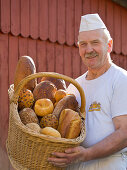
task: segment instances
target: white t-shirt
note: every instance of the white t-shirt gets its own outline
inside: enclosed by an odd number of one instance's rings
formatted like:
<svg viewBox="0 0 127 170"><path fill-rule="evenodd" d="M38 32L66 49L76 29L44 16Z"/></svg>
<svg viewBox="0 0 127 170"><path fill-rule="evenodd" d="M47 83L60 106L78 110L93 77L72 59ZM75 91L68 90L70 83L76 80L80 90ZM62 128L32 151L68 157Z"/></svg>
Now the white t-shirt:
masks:
<svg viewBox="0 0 127 170"><path fill-rule="evenodd" d="M86 137L83 143L81 144L85 147L89 147L97 143L102 140L109 135L115 131L112 119L113 118L120 115L124 115L127 114L127 71L119 67L114 64L113 63L106 73L97 78L92 80L86 80L86 73L76 79L76 81L80 84L84 91L86 99ZM68 88L68 92L71 93L75 94L77 100L80 105L81 103L80 95L77 89L71 84ZM126 147L125 149L120 152L127 150Z"/></svg>

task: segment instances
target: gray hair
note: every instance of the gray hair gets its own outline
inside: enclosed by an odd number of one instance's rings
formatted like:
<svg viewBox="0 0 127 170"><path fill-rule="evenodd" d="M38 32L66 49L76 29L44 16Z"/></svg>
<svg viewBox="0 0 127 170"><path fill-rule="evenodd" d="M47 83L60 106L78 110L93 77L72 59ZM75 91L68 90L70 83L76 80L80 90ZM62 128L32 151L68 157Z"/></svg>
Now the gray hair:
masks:
<svg viewBox="0 0 127 170"><path fill-rule="evenodd" d="M107 39L107 41L111 40L112 39L110 34L108 30L106 29L104 29L104 33Z"/></svg>

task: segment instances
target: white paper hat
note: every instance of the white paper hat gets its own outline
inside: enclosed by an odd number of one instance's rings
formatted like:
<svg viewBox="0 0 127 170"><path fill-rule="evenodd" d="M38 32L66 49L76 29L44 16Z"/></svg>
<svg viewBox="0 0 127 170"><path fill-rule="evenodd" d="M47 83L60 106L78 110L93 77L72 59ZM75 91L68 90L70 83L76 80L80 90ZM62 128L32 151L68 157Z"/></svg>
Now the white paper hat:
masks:
<svg viewBox="0 0 127 170"><path fill-rule="evenodd" d="M81 16L81 19L79 32L86 31L94 30L103 28L104 30L106 27L102 20L98 14L86 14L88 15Z"/></svg>

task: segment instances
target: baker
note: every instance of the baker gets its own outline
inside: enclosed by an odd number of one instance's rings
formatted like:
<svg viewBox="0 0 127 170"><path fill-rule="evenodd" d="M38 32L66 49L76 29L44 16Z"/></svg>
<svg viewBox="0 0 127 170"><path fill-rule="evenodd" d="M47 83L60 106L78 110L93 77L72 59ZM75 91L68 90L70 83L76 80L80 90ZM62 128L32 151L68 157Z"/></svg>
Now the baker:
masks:
<svg viewBox="0 0 127 170"><path fill-rule="evenodd" d="M76 79L76 80L81 86L84 90L86 98L86 137L81 146L73 148L69 148L65 150L65 153L57 153L59 152L52 153L53 157L47 159L47 160L55 166L62 167L67 167L67 170L126 170L127 164L127 159L126 155L127 147L127 71L119 67L112 62L110 55L113 45L113 41L108 30L98 14L88 14L81 17L81 21L80 26L78 39L79 53L81 57L83 62L87 67L88 71ZM81 104L80 94L76 88L71 84L68 88L68 93L73 93L76 97L77 101Z"/></svg>

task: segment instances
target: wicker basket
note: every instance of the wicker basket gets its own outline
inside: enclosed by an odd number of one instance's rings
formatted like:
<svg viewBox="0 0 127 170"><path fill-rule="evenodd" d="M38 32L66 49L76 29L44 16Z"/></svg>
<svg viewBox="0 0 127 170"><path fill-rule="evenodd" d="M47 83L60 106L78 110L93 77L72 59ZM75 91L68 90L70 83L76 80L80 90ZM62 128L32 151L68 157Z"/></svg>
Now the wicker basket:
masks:
<svg viewBox="0 0 127 170"><path fill-rule="evenodd" d="M43 170L41 169L48 170L59 170L64 168L59 168L54 166L47 161L48 157L51 157L51 153L55 151L62 152L67 148L71 147L75 147L79 145L84 139L86 134L85 129L85 97L83 89L80 86L75 80L67 76L52 72L42 72L34 74L33 74L23 79L19 84L15 92L14 91L13 85L11 85L9 90L8 90L10 101L10 106L9 123L8 138L6 144L8 155L11 163L14 168L18 170ZM31 80L35 78L39 78L44 76L45 77L52 77L62 79L71 83L79 90L81 97L81 102L80 115L82 119L82 125L81 132L80 136L75 139L56 138L54 137L49 136L40 134L32 131L22 123L19 116L17 106L18 108L18 97L21 90L26 83Z"/></svg>

